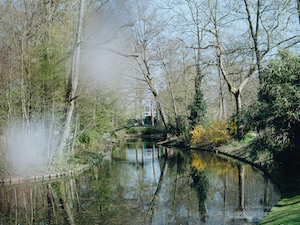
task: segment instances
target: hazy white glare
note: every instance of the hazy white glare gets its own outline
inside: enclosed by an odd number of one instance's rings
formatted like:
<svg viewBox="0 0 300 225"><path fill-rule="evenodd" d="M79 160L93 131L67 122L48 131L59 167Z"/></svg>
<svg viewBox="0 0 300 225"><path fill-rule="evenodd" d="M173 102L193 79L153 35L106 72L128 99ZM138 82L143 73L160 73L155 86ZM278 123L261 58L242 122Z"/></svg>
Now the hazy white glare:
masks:
<svg viewBox="0 0 300 225"><path fill-rule="evenodd" d="M44 163L45 151L47 142L46 136L43 127L40 125L34 125L36 126L31 126L31 128L24 131L22 127L18 126L12 127L6 131L6 135L7 139L6 140L6 150L10 167L11 167L17 170L22 170L25 168L40 165Z"/></svg>
<svg viewBox="0 0 300 225"><path fill-rule="evenodd" d="M126 57L123 55L127 55L131 53L128 47L126 34L129 27L125 26L116 16L110 16L105 18L98 16L86 27L86 38L82 47L81 62L81 70L82 78L87 80L89 82L95 82L102 86L109 87L114 87L122 82L122 76L125 70L126 70L130 67L126 62Z"/></svg>

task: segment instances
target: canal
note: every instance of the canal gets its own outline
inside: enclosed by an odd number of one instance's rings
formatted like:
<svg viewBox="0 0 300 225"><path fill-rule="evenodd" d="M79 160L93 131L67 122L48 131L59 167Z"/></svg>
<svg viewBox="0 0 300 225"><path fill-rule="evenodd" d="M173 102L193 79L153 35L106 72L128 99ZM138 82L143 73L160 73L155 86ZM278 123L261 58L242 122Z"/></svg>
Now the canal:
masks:
<svg viewBox="0 0 300 225"><path fill-rule="evenodd" d="M121 146L110 150L101 162L87 171L75 176L47 182L14 186L0 186L0 224L123 224L254 224L263 219L280 198L279 188L260 172L247 165L234 162L207 152L184 151L179 149L158 147L153 142L135 141L130 141Z"/></svg>

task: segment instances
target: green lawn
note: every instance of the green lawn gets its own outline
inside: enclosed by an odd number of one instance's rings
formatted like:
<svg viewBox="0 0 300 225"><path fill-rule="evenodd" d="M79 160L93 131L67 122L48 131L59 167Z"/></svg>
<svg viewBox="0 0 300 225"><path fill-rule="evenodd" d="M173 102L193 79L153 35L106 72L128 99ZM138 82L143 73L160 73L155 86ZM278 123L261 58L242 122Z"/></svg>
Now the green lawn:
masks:
<svg viewBox="0 0 300 225"><path fill-rule="evenodd" d="M283 194L282 199L278 202L278 206L274 207L270 213L264 218L265 219L258 224L260 225L266 225L264 224L271 225L292 225L296 224L299 225L300 223L300 191L299 191L295 193Z"/></svg>

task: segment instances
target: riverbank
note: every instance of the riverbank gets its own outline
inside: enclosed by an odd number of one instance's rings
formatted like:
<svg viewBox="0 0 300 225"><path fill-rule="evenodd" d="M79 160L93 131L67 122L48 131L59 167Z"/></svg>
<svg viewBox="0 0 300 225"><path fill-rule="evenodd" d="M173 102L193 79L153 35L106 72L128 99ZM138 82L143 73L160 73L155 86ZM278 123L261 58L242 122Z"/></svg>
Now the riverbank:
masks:
<svg viewBox="0 0 300 225"><path fill-rule="evenodd" d="M25 183L32 183L41 182L58 179L70 176L72 176L87 170L93 166L101 161L105 156L105 151L101 150L97 152L91 151L85 151L80 154L75 154L71 156L68 160L57 162L53 165L49 166L44 165L32 167L25 167L17 169L12 170L12 169L4 173L0 174L0 185L10 186L13 185L17 185Z"/></svg>
<svg viewBox="0 0 300 225"><path fill-rule="evenodd" d="M25 173L15 173L11 175L4 175L0 176L0 185L9 186L17 185L25 183L32 183L41 182L58 179L65 177L72 176L76 174L86 170L90 168L93 165L87 164L86 165L82 165L77 167L76 169L61 171L50 170L44 171L29 171Z"/></svg>
<svg viewBox="0 0 300 225"><path fill-rule="evenodd" d="M260 225L269 225L296 224L300 224L300 184L294 185L296 186L292 189L283 188L288 185L279 177L274 178L264 167L263 165L267 163L271 163L273 160L263 155L260 156L257 160L253 161L249 150L251 142L249 143L244 143L240 144L238 143L225 145L218 147L214 147L210 145L203 146L192 149L200 151L210 151L223 156L232 158L249 164L261 170L266 174L269 174L273 180L279 187L281 191L281 200L272 208L270 212L263 220L258 223ZM183 141L176 139L158 142L158 144L168 147L182 147L184 146L187 150L192 148Z"/></svg>
<svg viewBox="0 0 300 225"><path fill-rule="evenodd" d="M281 192L281 198L277 205L272 208L270 212L263 220L258 223L260 225L279 225L286 224L291 225L295 224L300 224L300 184L296 184L293 188L289 189L284 186L289 186L279 177L275 178L270 174L277 185L279 185ZM263 156L254 161L251 160L249 148L249 144L240 144L242 145L234 146L230 145L222 146L216 149L220 152L222 152L248 160L259 168L260 167L264 169L262 165L267 162L270 163L271 159ZM264 170L263 170L265 172L269 172Z"/></svg>

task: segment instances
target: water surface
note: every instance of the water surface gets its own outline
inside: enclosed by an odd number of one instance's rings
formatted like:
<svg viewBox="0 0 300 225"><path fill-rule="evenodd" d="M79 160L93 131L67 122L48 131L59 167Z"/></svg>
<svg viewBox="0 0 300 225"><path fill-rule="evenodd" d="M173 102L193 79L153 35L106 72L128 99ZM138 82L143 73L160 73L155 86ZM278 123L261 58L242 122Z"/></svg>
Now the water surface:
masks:
<svg viewBox="0 0 300 225"><path fill-rule="evenodd" d="M12 187L0 187L0 224L153 224L252 224L261 220L279 199L280 194L276 186L259 172L254 170L249 166L236 163L209 153L201 152L185 152L178 149L169 149L155 146L152 142L128 142L122 146L111 150L102 162L82 174L73 177L45 183L23 185Z"/></svg>

